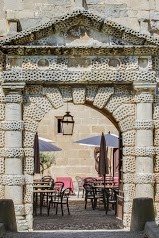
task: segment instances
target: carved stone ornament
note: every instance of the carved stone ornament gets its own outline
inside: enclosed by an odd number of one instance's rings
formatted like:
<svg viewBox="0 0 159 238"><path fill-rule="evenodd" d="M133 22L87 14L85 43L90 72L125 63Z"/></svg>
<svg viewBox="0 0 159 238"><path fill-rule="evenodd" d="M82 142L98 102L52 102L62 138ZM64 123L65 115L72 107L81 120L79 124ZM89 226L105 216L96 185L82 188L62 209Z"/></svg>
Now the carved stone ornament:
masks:
<svg viewBox="0 0 159 238"><path fill-rule="evenodd" d="M1 129L5 130L8 131L6 130L16 131L20 131L24 129L24 122L22 121L4 121L2 122L1 123Z"/></svg>
<svg viewBox="0 0 159 238"><path fill-rule="evenodd" d="M135 180L134 180L136 184L154 184L155 182L155 175L150 173L136 173L135 176Z"/></svg>
<svg viewBox="0 0 159 238"><path fill-rule="evenodd" d="M134 129L139 130L146 130L153 129L154 128L154 124L153 120L136 120L135 122Z"/></svg>

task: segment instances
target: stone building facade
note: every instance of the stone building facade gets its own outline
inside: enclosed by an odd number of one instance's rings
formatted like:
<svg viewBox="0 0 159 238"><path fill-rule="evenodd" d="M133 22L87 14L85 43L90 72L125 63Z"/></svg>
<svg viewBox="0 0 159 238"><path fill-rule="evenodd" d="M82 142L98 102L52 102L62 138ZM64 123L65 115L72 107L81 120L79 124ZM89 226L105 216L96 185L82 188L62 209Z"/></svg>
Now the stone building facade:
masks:
<svg viewBox="0 0 159 238"><path fill-rule="evenodd" d="M158 15L159 1L151 0L147 1L117 0L88 0L84 1L68 0L59 1L51 0L36 1L18 0L1 0L0 27L1 36L0 45L0 144L0 198L10 198L14 201L18 230L32 230L33 221L32 213L33 151L33 142L39 123L50 110L56 110L68 102L77 105L85 105L99 111L111 121L121 133L123 144L123 156L124 210L123 223L125 227L130 227L132 203L134 197L153 197L157 223L159 219L159 104L157 92L159 61L158 57L159 51L158 47L159 43L158 32Z"/></svg>

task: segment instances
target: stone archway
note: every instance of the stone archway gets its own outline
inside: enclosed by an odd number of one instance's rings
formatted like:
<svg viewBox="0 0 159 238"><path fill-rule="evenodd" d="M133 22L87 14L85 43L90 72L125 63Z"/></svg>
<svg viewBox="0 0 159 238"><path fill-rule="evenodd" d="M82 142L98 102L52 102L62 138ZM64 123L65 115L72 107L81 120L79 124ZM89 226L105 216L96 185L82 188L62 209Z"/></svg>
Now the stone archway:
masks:
<svg viewBox="0 0 159 238"><path fill-rule="evenodd" d="M117 123L122 134L123 142L123 169L124 175L123 179L125 195L124 200L124 218L123 222L125 227L130 227L132 201L134 197L148 196L155 197L155 203L157 214L159 214L158 197L158 119L158 99L154 99L156 84L158 80L158 40L131 30L113 22L107 21L86 11L78 10L56 20L51 20L40 26L20 33L1 42L0 57L1 82L0 103L1 110L0 115L1 124L0 177L0 184L1 198L10 198L14 201L17 219L18 229L23 230L32 229L32 197L33 151L33 138L39 122L48 110L62 106L63 102L72 101L75 105L87 103L102 111L106 110ZM76 26L85 28L87 33L76 41L65 38L64 30L74 32ZM68 45L61 46L55 45L47 45L46 42L54 42L57 35L63 39L67 40ZM99 36L92 40L92 30ZM153 157L156 152L155 166L153 169ZM155 123L155 144L153 140L153 131ZM98 41L104 33L104 42ZM156 194L154 187L155 176L156 178ZM152 108L154 102L154 115Z"/></svg>
<svg viewBox="0 0 159 238"><path fill-rule="evenodd" d="M72 100L76 104L81 103L79 104L85 103L84 97L85 98L94 105L98 106L98 110L106 110L110 112L114 118L118 123L123 135L123 143L124 147L130 150L134 148L135 142L135 132L133 128L133 125L135 121L135 105L133 102L132 88L125 86L116 86L114 93L110 95L109 88L105 87L99 87L97 85L93 86L85 87L79 88L81 87L74 88L65 86L59 87L51 87L47 88L40 86L41 92L38 87L33 86L29 86L26 90L25 98L29 99L25 101L24 108L24 123L25 127L24 136L24 150L27 151L32 150L34 136L38 126L38 123L43 117L52 107L56 108L61 106L63 101L68 101ZM133 179L129 179L124 187L124 191L126 191L125 203L129 210L125 210L124 217L126 217L124 221L125 226L128 226L130 223L131 209L132 201L135 195L135 185ZM123 159L123 169L126 176L129 177L129 174L134 175L135 171L135 156L133 155L129 156L125 155ZM25 153L25 164L24 171L28 174L32 175L33 171L33 155ZM25 200L25 203L29 205L31 203L32 189L32 185L27 184L24 196ZM42 96L42 92L46 90L50 93L43 94ZM61 99L58 101L57 99L57 105L55 98ZM65 95L67 95L67 100L65 99Z"/></svg>

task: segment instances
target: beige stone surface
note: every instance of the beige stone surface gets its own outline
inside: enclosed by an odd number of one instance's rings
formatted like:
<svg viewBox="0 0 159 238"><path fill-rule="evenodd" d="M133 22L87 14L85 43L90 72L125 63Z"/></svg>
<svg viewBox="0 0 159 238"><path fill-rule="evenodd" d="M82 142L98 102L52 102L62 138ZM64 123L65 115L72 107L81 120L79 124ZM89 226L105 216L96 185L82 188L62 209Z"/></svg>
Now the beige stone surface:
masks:
<svg viewBox="0 0 159 238"><path fill-rule="evenodd" d="M85 177L86 176L97 176L97 173L95 169L94 156L94 146L85 146L74 143L74 141L92 136L99 135L103 132L108 133L109 131L113 133L118 134L118 132L114 125L103 115L99 112L89 107L82 105L74 105L69 102L68 108L74 118L75 123L73 135L71 136L65 136L57 133L57 117L61 117L65 113L66 109L66 104L62 107L56 110L52 109L48 112L39 124L38 130L39 136L47 138L52 140L52 141L63 150L55 153L56 160L56 164L53 164L51 168L44 173L49 173L55 178L58 176L71 176L74 180L76 175Z"/></svg>

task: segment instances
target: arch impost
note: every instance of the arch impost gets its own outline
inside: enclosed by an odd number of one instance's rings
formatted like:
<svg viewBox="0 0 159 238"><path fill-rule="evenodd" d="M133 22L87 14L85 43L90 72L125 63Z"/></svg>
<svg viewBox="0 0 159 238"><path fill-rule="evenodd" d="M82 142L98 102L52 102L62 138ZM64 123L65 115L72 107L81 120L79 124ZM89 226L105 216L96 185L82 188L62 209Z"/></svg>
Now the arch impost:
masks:
<svg viewBox="0 0 159 238"><path fill-rule="evenodd" d="M24 149L22 148L0 148L0 155L1 157L12 158L22 158L24 155Z"/></svg>
<svg viewBox="0 0 159 238"><path fill-rule="evenodd" d="M2 121L1 124L1 128L2 130L11 131L20 131L24 129L24 122L22 121Z"/></svg>
<svg viewBox="0 0 159 238"><path fill-rule="evenodd" d="M135 184L154 184L155 182L155 174L151 173L136 173L135 176L134 180Z"/></svg>
<svg viewBox="0 0 159 238"><path fill-rule="evenodd" d="M23 175L1 175L0 178L0 184L8 186L20 186L25 184L25 176Z"/></svg>
<svg viewBox="0 0 159 238"><path fill-rule="evenodd" d="M151 146L147 147L135 147L135 156L148 157L148 156L151 157L155 155L155 147Z"/></svg>
<svg viewBox="0 0 159 238"><path fill-rule="evenodd" d="M134 90L138 92L138 93L147 92L151 94L153 94L156 88L157 84L156 82L135 82L133 83L134 87Z"/></svg>
<svg viewBox="0 0 159 238"><path fill-rule="evenodd" d="M154 121L152 120L136 120L135 122L134 129L139 130L147 130L155 128L154 127Z"/></svg>
<svg viewBox="0 0 159 238"><path fill-rule="evenodd" d="M4 82L3 84L2 82L2 87L5 94L14 93L12 94L22 93L23 90L25 86L25 82Z"/></svg>

